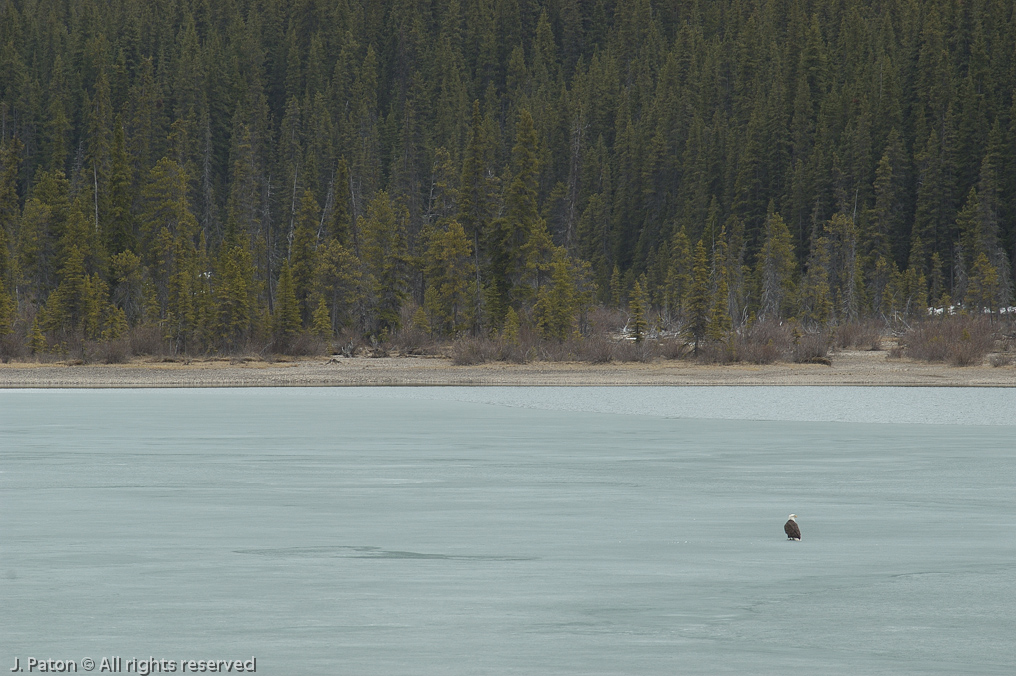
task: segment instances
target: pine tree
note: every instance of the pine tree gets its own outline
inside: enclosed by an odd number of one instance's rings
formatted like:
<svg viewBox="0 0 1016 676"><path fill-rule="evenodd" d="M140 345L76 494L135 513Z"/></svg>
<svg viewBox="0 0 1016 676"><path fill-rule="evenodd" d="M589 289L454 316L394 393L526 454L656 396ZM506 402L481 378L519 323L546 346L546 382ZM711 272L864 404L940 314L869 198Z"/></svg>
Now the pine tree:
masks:
<svg viewBox="0 0 1016 676"><path fill-rule="evenodd" d="M302 195L296 217L295 229L291 242L289 260L293 285L293 292L296 298L302 324L309 324L313 315L312 295L316 263L317 245L316 231L319 221L319 208L312 192L308 188Z"/></svg>
<svg viewBox="0 0 1016 676"><path fill-rule="evenodd" d="M215 332L216 342L229 351L241 348L247 339L253 336L256 328L256 301L253 276L253 263L249 248L235 243L222 246L216 268L214 293L215 303Z"/></svg>
<svg viewBox="0 0 1016 676"><path fill-rule="evenodd" d="M813 327L820 327L827 323L832 315L833 303L829 280L831 264L829 237L816 235L811 237L811 251L808 258L806 271L801 280L800 297L800 318L802 322Z"/></svg>
<svg viewBox="0 0 1016 676"><path fill-rule="evenodd" d="M16 243L14 235L20 212L17 190L17 178L21 162L19 157L24 145L17 139L6 139L0 142L0 337L9 333L13 330L16 312L16 306L10 291L12 282L15 278L13 247Z"/></svg>
<svg viewBox="0 0 1016 676"><path fill-rule="evenodd" d="M288 262L283 262L276 290L276 297L275 308L272 318L272 329L277 340L287 341L297 334L301 329L300 309L297 297L292 271Z"/></svg>
<svg viewBox="0 0 1016 676"><path fill-rule="evenodd" d="M785 317L792 307L794 290L796 262L792 249L790 233L784 221L778 213L770 211L765 221L765 240L757 258L756 273L759 281L760 297L758 318L763 319L771 319L778 320Z"/></svg>
<svg viewBox="0 0 1016 676"><path fill-rule="evenodd" d="M15 307L13 299L7 289L7 284L1 276L0 279L0 338L13 332L13 328L15 317Z"/></svg>
<svg viewBox="0 0 1016 676"><path fill-rule="evenodd" d="M692 282L692 271L693 265L692 250L685 230L682 226L677 231L670 246L670 260L666 282L665 304L669 312L676 317L682 317L685 307L685 300L689 294Z"/></svg>
<svg viewBox="0 0 1016 676"><path fill-rule="evenodd" d="M721 230L716 241L713 258L710 305L710 314L706 334L708 339L719 342L725 340L731 331L732 325L729 304L728 267L729 263L727 243L725 230Z"/></svg>
<svg viewBox="0 0 1016 676"><path fill-rule="evenodd" d="M990 263L986 254L982 252L977 255L972 268L963 304L973 312L980 312L984 310L993 311L998 307L996 303L999 295L1000 277L996 268Z"/></svg>
<svg viewBox="0 0 1016 676"><path fill-rule="evenodd" d="M516 127L516 142L512 152L512 169L505 200L505 215L494 222L490 273L489 300L488 304L492 320L499 325L508 306L519 307L535 296L541 277L549 261L550 242L545 221L539 217L537 195L539 173L537 139L532 117L527 110L521 110Z"/></svg>
<svg viewBox="0 0 1016 676"><path fill-rule="evenodd" d="M425 275L427 280L427 288L425 296L425 306L431 318L431 328L445 334L453 334L466 329L471 324L470 307L473 296L471 292L473 279L470 244L462 227L457 221L451 220L439 229L430 237L426 257Z"/></svg>
<svg viewBox="0 0 1016 676"><path fill-rule="evenodd" d="M640 343L645 339L648 329L647 313L649 309L646 301L645 294L640 282L636 281L631 294L631 299L629 302L629 309L630 315L628 325L628 334L633 337L636 343Z"/></svg>
<svg viewBox="0 0 1016 676"><path fill-rule="evenodd" d="M610 303L612 307L620 307L622 294L621 279L620 271L617 265L615 265L610 279L609 290L610 288Z"/></svg>
<svg viewBox="0 0 1016 676"><path fill-rule="evenodd" d="M136 234L132 211L133 199L131 189L132 181L132 171L127 151L124 125L119 115L114 124L110 163L108 199L108 215L105 221L104 244L107 251L113 255L136 248Z"/></svg>
<svg viewBox="0 0 1016 676"><path fill-rule="evenodd" d="M701 238L695 246L690 287L685 302L687 310L687 322L685 328L685 332L694 348L694 354L698 355L701 342L705 340L710 318L709 265L706 248Z"/></svg>
<svg viewBox="0 0 1016 676"><path fill-rule="evenodd" d="M408 216L406 208L392 205L386 192L382 191L371 201L362 224L362 248L367 307L366 326L368 332L386 332L390 335L399 328L401 306L407 298L409 256L406 227Z"/></svg>
<svg viewBox="0 0 1016 676"><path fill-rule="evenodd" d="M311 332L315 335L321 338L326 339L331 337L333 333L331 319L327 302L323 295L319 295L312 319Z"/></svg>
<svg viewBox="0 0 1016 676"><path fill-rule="evenodd" d="M319 247L315 272L315 294L325 302L328 312L330 329L333 333L346 326L350 326L356 323L364 324L363 311L364 282L361 263L352 252L336 240L332 240Z"/></svg>
<svg viewBox="0 0 1016 676"><path fill-rule="evenodd" d="M541 286L534 309L538 327L545 337L562 341L574 332L576 322L578 294L564 248L556 248L554 256L549 283ZM636 340L641 340L640 334L636 333ZM643 308L641 322L645 322ZM633 307L633 315L637 314Z"/></svg>

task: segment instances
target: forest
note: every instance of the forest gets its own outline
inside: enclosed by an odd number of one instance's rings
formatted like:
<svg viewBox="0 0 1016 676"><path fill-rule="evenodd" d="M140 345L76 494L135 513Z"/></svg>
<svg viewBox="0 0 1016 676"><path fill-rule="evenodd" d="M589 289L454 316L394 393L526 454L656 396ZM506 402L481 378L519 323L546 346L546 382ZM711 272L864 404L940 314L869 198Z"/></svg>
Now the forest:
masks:
<svg viewBox="0 0 1016 676"><path fill-rule="evenodd" d="M1016 9L1003 0L0 0L0 334L9 355L60 354L83 344L143 335L181 354L235 353L256 346L281 352L356 336L380 344L409 329L442 339L531 333L546 341L578 340L596 330L596 312L619 311L631 337L669 330L688 345L725 344L761 322L787 323L802 335L866 321L915 323L938 309L998 318L1012 303L1016 214Z"/></svg>

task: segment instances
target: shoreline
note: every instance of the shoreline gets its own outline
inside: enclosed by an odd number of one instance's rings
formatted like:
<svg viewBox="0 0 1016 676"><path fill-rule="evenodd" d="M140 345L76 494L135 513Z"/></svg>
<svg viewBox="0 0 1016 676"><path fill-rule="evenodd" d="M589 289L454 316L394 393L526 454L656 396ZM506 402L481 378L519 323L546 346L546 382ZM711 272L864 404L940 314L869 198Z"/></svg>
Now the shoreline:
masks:
<svg viewBox="0 0 1016 676"><path fill-rule="evenodd" d="M532 362L524 364L491 363L456 367L448 357L318 357L267 361L211 359L173 362L139 359L121 365L12 363L0 365L0 389L61 388L332 387L403 386L895 386L926 387L1016 387L1016 369L1012 366L993 367L989 365L963 367L887 358L887 352L843 351L830 354L831 365L779 363L768 365L700 365L692 362L659 360L649 363Z"/></svg>

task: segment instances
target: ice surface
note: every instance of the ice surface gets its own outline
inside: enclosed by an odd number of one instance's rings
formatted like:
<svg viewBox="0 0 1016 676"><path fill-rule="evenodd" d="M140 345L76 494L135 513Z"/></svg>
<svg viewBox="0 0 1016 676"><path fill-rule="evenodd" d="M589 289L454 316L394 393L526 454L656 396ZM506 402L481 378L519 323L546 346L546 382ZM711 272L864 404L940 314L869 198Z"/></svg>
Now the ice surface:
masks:
<svg viewBox="0 0 1016 676"><path fill-rule="evenodd" d="M806 388L808 392L751 388L339 389L0 391L0 669L31 656L82 660L110 655L183 659L258 659L259 674L1011 674L1016 630L1016 464L1008 390L940 390L928 399L912 388L876 392L879 406L848 409L864 388ZM866 422L742 420L806 399L812 411L851 410ZM789 513L796 513L805 539L788 543L781 528ZM957 424L955 411L991 415L994 425ZM921 420L942 406L936 425L901 424L884 412Z"/></svg>

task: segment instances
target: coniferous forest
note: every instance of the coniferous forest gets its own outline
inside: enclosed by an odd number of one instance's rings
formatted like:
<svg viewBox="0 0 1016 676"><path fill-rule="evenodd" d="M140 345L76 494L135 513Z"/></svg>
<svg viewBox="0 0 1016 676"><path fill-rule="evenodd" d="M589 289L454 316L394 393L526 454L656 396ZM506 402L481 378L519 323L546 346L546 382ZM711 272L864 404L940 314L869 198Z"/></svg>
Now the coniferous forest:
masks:
<svg viewBox="0 0 1016 676"><path fill-rule="evenodd" d="M307 335L326 341L352 334L384 341L409 325L432 336L516 335L521 328L558 341L588 333L592 308L621 308L636 339L657 325L681 332L689 344L722 343L754 323L790 320L805 333L865 320L906 321L927 315L929 306L993 314L1012 304L1016 209L1016 10L1008 0L27 0L0 0L0 334L30 353L57 353L83 341L111 341L143 329L182 353L234 352L259 341L281 349Z"/></svg>

